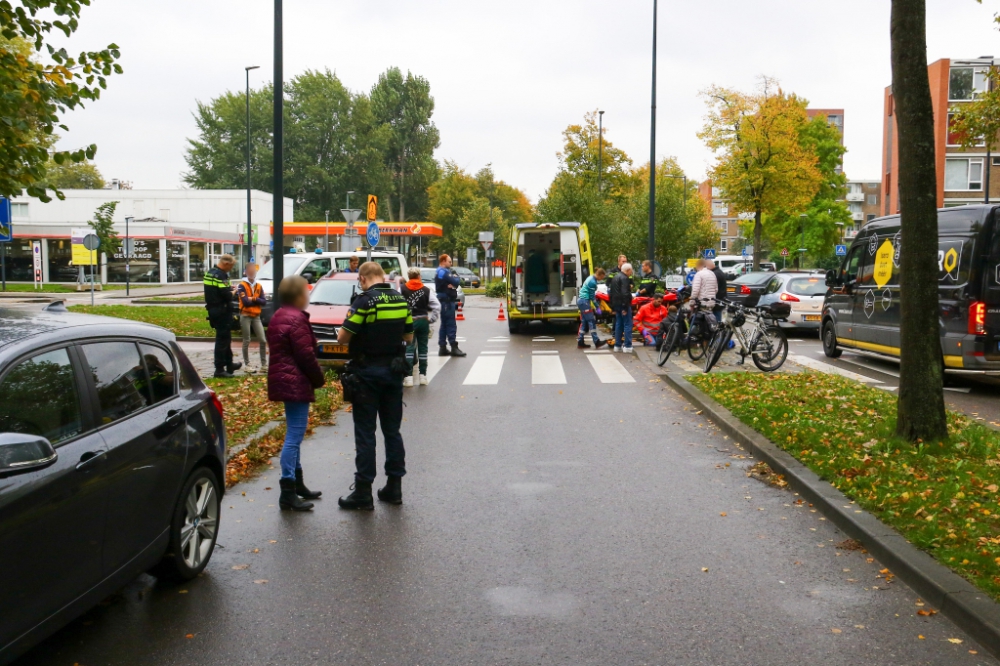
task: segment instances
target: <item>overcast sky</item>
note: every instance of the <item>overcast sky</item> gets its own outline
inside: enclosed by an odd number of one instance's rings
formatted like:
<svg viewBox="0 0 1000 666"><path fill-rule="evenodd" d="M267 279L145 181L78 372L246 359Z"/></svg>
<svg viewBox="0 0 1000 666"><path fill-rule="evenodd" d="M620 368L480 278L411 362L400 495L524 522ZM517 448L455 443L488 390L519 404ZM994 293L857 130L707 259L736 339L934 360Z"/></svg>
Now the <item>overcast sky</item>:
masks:
<svg viewBox="0 0 1000 666"><path fill-rule="evenodd" d="M491 162L498 177L524 190L534 202L545 192L557 169L562 130L589 110L604 109L607 140L624 149L638 164L649 160L652 0L505 0L501 3L472 0L285 0L285 79L307 69L332 68L349 89L368 91L383 70L393 65L428 78L436 104L435 121L442 137L436 158L453 160L472 172ZM883 88L890 83L888 0L661 0L660 7L657 159L675 155L690 177L702 179L713 159L697 136L706 108L698 93L713 84L750 90L761 73L771 76L818 108L846 108L846 172L850 178L879 178ZM173 188L181 186L186 140L197 131L191 114L197 100L208 100L226 90L243 89L245 65L262 65L251 76L251 86L272 79L273 2L269 0L95 0L84 11L71 51L118 43L125 74L112 78L103 99L68 117L62 148L98 143L96 162L105 177L131 180L136 188ZM990 20L1000 0L928 0L928 59L1000 55L1000 36Z"/></svg>

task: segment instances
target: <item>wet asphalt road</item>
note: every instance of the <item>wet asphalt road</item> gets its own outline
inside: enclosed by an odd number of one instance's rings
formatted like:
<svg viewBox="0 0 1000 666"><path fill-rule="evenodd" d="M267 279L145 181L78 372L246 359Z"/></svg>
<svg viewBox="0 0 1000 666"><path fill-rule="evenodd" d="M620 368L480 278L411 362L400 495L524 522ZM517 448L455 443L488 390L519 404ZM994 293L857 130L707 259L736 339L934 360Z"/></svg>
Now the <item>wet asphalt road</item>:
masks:
<svg viewBox="0 0 1000 666"><path fill-rule="evenodd" d="M471 302L459 330L470 357L449 360L426 388L407 389L404 434L409 460L402 507L379 505L373 513L342 513L334 501L351 483L354 462L350 413L306 442L302 456L308 483L326 493L312 514L294 514L277 510L277 470L238 486L226 495L219 547L202 578L178 588L143 577L27 654L17 666L373 664L708 664L954 665L998 663L942 616L918 617L918 599L904 584L879 577L881 565L859 552L836 548L846 537L788 491L774 489L744 475L752 462L653 374L641 358L616 355L635 383L602 383L570 335L556 331L553 342L534 341L540 330L505 341L507 325L495 322L495 304ZM470 387L462 382L482 351L507 351L497 384ZM567 383L532 386L532 350L557 351Z"/></svg>

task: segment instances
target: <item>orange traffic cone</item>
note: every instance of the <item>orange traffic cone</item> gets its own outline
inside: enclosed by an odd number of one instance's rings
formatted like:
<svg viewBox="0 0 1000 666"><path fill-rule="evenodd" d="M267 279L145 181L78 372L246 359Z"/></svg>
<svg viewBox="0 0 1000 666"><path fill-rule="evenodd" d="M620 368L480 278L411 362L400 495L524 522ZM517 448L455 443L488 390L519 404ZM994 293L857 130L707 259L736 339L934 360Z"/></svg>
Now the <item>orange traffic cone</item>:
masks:
<svg viewBox="0 0 1000 666"><path fill-rule="evenodd" d="M497 321L506 321L504 310L502 302L500 303L498 316L496 320Z"/></svg>
<svg viewBox="0 0 1000 666"><path fill-rule="evenodd" d="M463 313L463 306L460 301L457 306L456 321L466 321Z"/></svg>

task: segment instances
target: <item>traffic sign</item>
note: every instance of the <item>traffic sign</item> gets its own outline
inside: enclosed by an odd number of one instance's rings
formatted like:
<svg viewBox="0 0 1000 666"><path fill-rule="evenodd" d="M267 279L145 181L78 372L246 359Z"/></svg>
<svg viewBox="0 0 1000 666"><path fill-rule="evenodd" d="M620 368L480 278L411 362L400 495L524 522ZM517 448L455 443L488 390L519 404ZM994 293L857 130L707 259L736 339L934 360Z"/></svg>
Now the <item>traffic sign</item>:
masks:
<svg viewBox="0 0 1000 666"><path fill-rule="evenodd" d="M488 252L493 242L489 241L481 241L481 245L483 246L484 250Z"/></svg>
<svg viewBox="0 0 1000 666"><path fill-rule="evenodd" d="M380 237L380 230L376 222L373 221L368 224L366 234L366 239L370 247L374 247L378 245Z"/></svg>
<svg viewBox="0 0 1000 666"><path fill-rule="evenodd" d="M716 252L714 248L705 249L703 255L705 259L715 259L716 255Z"/></svg>
<svg viewBox="0 0 1000 666"><path fill-rule="evenodd" d="M353 228L354 224L359 218L363 211L358 209L341 209L342 215L347 223L348 229Z"/></svg>
<svg viewBox="0 0 1000 666"><path fill-rule="evenodd" d="M85 235L83 239L83 244L85 248L89 251L94 251L98 249L100 245L100 239L96 234L90 233Z"/></svg>
<svg viewBox="0 0 1000 666"><path fill-rule="evenodd" d="M32 241L32 248L34 272L34 280L37 286L42 284L42 269L41 246L40 241Z"/></svg>
<svg viewBox="0 0 1000 666"><path fill-rule="evenodd" d="M836 244L836 256L846 256L847 252L847 246L843 244Z"/></svg>
<svg viewBox="0 0 1000 666"><path fill-rule="evenodd" d="M688 285L694 284L693 283L693 281L696 274L696 270L690 270L686 276L686 281Z"/></svg>
<svg viewBox="0 0 1000 666"><path fill-rule="evenodd" d="M749 254L747 246L742 249L742 255L743 257L747 257Z"/></svg>
<svg viewBox="0 0 1000 666"><path fill-rule="evenodd" d="M367 219L370 223L377 219L378 202L378 197L375 195L369 194L367 198Z"/></svg>
<svg viewBox="0 0 1000 666"><path fill-rule="evenodd" d="M781 256L783 257L787 257L789 254L789 252L787 248L782 248L781 252Z"/></svg>
<svg viewBox="0 0 1000 666"><path fill-rule="evenodd" d="M12 208L10 200L0 196L0 243L8 243L12 241L13 234L12 223Z"/></svg>

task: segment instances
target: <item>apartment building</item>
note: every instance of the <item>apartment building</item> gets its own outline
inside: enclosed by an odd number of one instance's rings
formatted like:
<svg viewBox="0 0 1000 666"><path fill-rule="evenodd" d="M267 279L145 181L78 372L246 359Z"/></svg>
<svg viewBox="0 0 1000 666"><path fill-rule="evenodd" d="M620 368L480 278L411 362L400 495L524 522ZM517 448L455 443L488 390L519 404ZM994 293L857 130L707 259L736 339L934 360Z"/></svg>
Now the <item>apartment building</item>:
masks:
<svg viewBox="0 0 1000 666"><path fill-rule="evenodd" d="M937 207L945 207L986 202L986 183L989 182L989 202L1000 202L1000 156L993 157L984 142L967 150L958 146L958 137L950 130L952 109L968 103L987 90L989 70L999 64L992 56L961 60L941 59L927 66L933 107L937 176ZM883 139L883 169L881 215L899 213L898 178L898 135L892 90L887 86L884 95Z"/></svg>
<svg viewBox="0 0 1000 666"><path fill-rule="evenodd" d="M814 109L810 108L805 110L810 120L818 116L825 116L828 124L838 129L840 135L840 139L842 146L844 144L845 124L845 113L844 109ZM842 163L834 170L838 173L842 173Z"/></svg>
<svg viewBox="0 0 1000 666"><path fill-rule="evenodd" d="M714 248L718 254L739 254L743 249L745 242L740 233L739 220L746 218L745 214L742 218L722 195L718 187L713 187L712 180L709 179L699 184L699 196L710 206L712 222L720 230L720 239Z"/></svg>
<svg viewBox="0 0 1000 666"><path fill-rule="evenodd" d="M844 239L849 240L854 238L863 225L882 215L881 200L881 180L848 180L847 187L846 202L851 213L853 225L844 229Z"/></svg>

